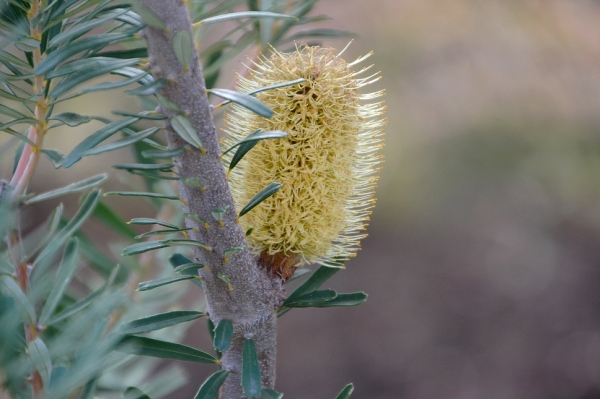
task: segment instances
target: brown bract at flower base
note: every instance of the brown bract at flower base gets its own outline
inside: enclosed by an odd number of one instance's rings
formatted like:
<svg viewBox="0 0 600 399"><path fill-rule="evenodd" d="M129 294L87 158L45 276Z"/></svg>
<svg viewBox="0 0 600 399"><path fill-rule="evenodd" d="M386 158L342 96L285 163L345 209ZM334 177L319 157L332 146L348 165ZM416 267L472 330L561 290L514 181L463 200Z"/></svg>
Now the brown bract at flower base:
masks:
<svg viewBox="0 0 600 399"><path fill-rule="evenodd" d="M383 91L367 94L359 94L360 88L379 79L378 73L365 78L356 77L371 67L353 73L350 67L367 58L370 54L349 64L332 49L304 46L291 53L281 53L274 50L269 58L262 56L252 67L248 78L237 76L236 90L247 92L279 83L305 78L306 82L261 92L255 95L275 112L269 120L235 104L226 112L224 130L229 136L223 145L230 146L256 130L281 130L289 133L287 138L260 141L243 159L230 174L230 182L236 205L240 209L258 192L272 182L279 182L282 187L278 192L242 217L240 221L244 228L254 228L248 239L250 247L259 257L259 263L287 280L299 265L317 263L332 267L342 267L345 261L356 254L374 202L373 194L376 183L385 119L381 118L385 108L382 102L370 101L383 95ZM224 159L227 163L232 157L229 153Z"/></svg>

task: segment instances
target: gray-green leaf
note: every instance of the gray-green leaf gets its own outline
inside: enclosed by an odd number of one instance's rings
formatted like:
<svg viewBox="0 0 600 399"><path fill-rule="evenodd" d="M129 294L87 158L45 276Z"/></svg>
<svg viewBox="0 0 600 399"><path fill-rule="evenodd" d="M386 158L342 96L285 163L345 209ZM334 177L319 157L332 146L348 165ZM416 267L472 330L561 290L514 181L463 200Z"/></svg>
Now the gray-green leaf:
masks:
<svg viewBox="0 0 600 399"><path fill-rule="evenodd" d="M72 238L67 244L65 248L63 258L58 270L53 286L40 315L39 323L41 326L45 326L47 322L54 313L63 295L65 290L73 275L77 267L78 241L76 238Z"/></svg>
<svg viewBox="0 0 600 399"><path fill-rule="evenodd" d="M165 31L167 27L164 21L149 8L146 6L138 2L132 2L131 8L138 14L139 14L142 19L148 26Z"/></svg>
<svg viewBox="0 0 600 399"><path fill-rule="evenodd" d="M74 127L91 121L91 117L87 116L83 116L72 112L62 112L64 113L55 114L49 117L48 120L57 120L71 127Z"/></svg>
<svg viewBox="0 0 600 399"><path fill-rule="evenodd" d="M210 376L202 385L196 395L194 399L215 399L219 392L221 386L229 374L229 371L225 370L219 370Z"/></svg>
<svg viewBox="0 0 600 399"><path fill-rule="evenodd" d="M173 38L173 47L176 57L186 72L189 67L193 52L193 41L191 35L189 31L178 31Z"/></svg>
<svg viewBox="0 0 600 399"><path fill-rule="evenodd" d="M117 349L119 351L126 353L161 358L192 362L201 363L218 363L217 359L207 353L191 347L179 344L157 340L149 338L128 335L124 337Z"/></svg>
<svg viewBox="0 0 600 399"><path fill-rule="evenodd" d="M146 291L166 285L181 281L188 280L195 277L191 275L180 275L182 276L168 277L163 278L142 282L138 284L138 291Z"/></svg>
<svg viewBox="0 0 600 399"><path fill-rule="evenodd" d="M348 399L352 393L354 389L354 388L353 384L349 383L351 384L346 385L341 392L337 395L335 399Z"/></svg>
<svg viewBox="0 0 600 399"><path fill-rule="evenodd" d="M255 345L253 340L249 339L244 342L242 354L242 368L241 377L244 394L249 397L256 397L261 395L261 372Z"/></svg>
<svg viewBox="0 0 600 399"><path fill-rule="evenodd" d="M220 97L234 102L252 111L259 115L267 118L271 118L274 112L267 106L259 100L254 97L245 93L238 92L233 90L225 89L215 89L206 90L215 95Z"/></svg>
<svg viewBox="0 0 600 399"><path fill-rule="evenodd" d="M84 152L82 156L89 156L96 155L126 147L133 144L145 139L151 136L155 133L160 129L156 127L152 127L133 134L124 138L114 141L104 145L92 148Z"/></svg>
<svg viewBox="0 0 600 399"><path fill-rule="evenodd" d="M107 174L101 174L89 178L79 182L73 183L65 187L41 194L35 196L25 201L25 203L29 205L33 204L50 199L83 191L89 188L94 187L104 182L108 178Z"/></svg>
<svg viewBox="0 0 600 399"><path fill-rule="evenodd" d="M39 373L42 379L43 385L47 388L50 382L52 371L52 364L49 352L46 346L42 340L39 337L29 343L28 348L28 352L32 360L34 366Z"/></svg>
<svg viewBox="0 0 600 399"><path fill-rule="evenodd" d="M27 324L32 325L36 325L36 315L32 304L27 296L23 292L17 283L13 279L11 276L6 275L2 275L0 278L0 283L8 293L8 294L12 296L21 307L25 313L26 319Z"/></svg>
<svg viewBox="0 0 600 399"><path fill-rule="evenodd" d="M193 127L191 123L184 115L178 115L170 119L170 123L174 131L187 142L193 146L200 149L203 148L202 143L196 131Z"/></svg>
<svg viewBox="0 0 600 399"><path fill-rule="evenodd" d="M171 311L131 321L123 325L119 330L120 333L125 334L138 334L145 333L157 330L181 323L193 320L197 318L201 317L205 314L197 311Z"/></svg>
<svg viewBox="0 0 600 399"><path fill-rule="evenodd" d="M266 187L254 196L248 203L240 212L239 215L240 217L247 213L262 202L268 198L276 193L281 188L281 184L273 182Z"/></svg>
<svg viewBox="0 0 600 399"><path fill-rule="evenodd" d="M230 346L233 333L233 325L232 320L222 319L215 328L213 340L213 344L216 350L223 352L228 350Z"/></svg>

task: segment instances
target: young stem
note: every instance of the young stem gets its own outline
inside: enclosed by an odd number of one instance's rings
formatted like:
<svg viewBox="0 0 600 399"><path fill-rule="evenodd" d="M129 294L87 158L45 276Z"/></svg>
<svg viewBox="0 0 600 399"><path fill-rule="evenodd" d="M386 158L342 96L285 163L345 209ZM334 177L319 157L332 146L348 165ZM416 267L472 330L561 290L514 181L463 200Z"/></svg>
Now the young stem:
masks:
<svg viewBox="0 0 600 399"><path fill-rule="evenodd" d="M168 82L158 94L178 105L182 109L196 131L202 143L203 149L191 148L167 123L167 141L171 149L187 146L190 150L173 160L178 166L178 174L183 178L195 177L200 179L206 191L179 184L179 193L187 213L197 214L211 225L207 228L201 223L186 219L187 226L197 229L190 233L190 238L201 242L210 247L210 251L199 248L195 250L195 259L208 267L201 270L210 316L215 325L222 319L231 320L235 326L231 348L222 354L222 367L231 371L220 392L220 399L236 399L245 398L241 385L242 347L245 339L253 338L257 349L262 375L263 388L273 388L275 379L276 327L275 307L281 296L281 281L272 279L258 265L248 249L237 252L224 263L224 252L229 249L246 245L244 233L236 221L237 215L222 163L219 158L220 150L208 101L205 91L205 85L198 56L194 46L188 50L192 52L190 65L185 69L178 61L174 51L173 36L182 31L192 36L191 22L184 0L138 0L141 4L147 7L165 23L166 29L147 27L142 34L147 42L150 67L155 78L167 77ZM211 210L225 206L229 207L222 217L222 225L212 217ZM220 279L219 275L226 275L231 283L231 290L226 282ZM170 117L176 116L175 112L162 109L163 113Z"/></svg>
<svg viewBox="0 0 600 399"><path fill-rule="evenodd" d="M43 76L35 76L33 85L34 93L40 95L35 108L34 114L39 123L31 127L27 136L35 145L26 144L18 163L10 183L13 200L24 193L36 168L40 155L44 136L47 130L46 114L48 107L48 101L44 96L45 81ZM18 284L26 295L29 291L29 273L28 266L21 252L20 234L16 230L7 235L7 242L13 263ZM31 37L41 41L41 31L37 23L33 23L37 18L40 11L42 0L34 0L28 13L30 23ZM29 378L32 389L32 395L34 399L41 398L44 393L44 386L40 373L33 369ZM25 336L28 344L36 339L38 335L37 326L25 324ZM34 66L39 64L43 58L39 47L32 51Z"/></svg>
<svg viewBox="0 0 600 399"><path fill-rule="evenodd" d="M43 139L47 130L46 113L48 109L48 99L44 96L45 82L44 76L34 76L34 93L40 95L35 108L34 114L38 122L35 126L31 126L28 135L28 139L34 143L34 147L27 143L25 146L10 183L13 188L12 193L13 199L24 193L30 181L37 166L43 144ZM28 13L30 24L31 35L34 39L41 40L42 36L41 30L38 25L33 23L37 18L40 11L41 4L41 0L35 0L31 5L30 11ZM33 57L34 67L42 61L43 57L41 53L41 49L38 47L32 51Z"/></svg>

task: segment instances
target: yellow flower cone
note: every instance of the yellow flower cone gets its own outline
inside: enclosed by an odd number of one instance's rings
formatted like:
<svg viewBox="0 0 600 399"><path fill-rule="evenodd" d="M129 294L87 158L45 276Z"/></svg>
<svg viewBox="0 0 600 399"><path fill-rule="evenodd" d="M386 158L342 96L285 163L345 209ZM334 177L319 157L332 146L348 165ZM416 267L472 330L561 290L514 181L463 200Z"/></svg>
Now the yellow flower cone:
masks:
<svg viewBox="0 0 600 399"><path fill-rule="evenodd" d="M238 105L234 105L226 114L224 130L229 136L224 145L230 146L256 130L281 130L289 133L287 138L260 141L230 173L230 183L237 207L241 209L257 193L272 182L279 182L282 186L280 190L241 218L240 222L245 229L254 228L248 239L251 248L258 256L261 264L287 280L299 265L317 263L338 268L349 258L355 255L374 204L373 194L377 177L377 165L382 161L378 151L382 146L382 130L385 120L380 118L384 111L382 102L368 102L383 95L383 91L359 95L359 88L379 79L378 74L365 78L357 78L359 72L352 72L350 68L369 55L349 64L329 48L305 47L292 53L275 52L270 58L261 57L251 70L249 79L238 75L237 90L247 92L279 83L305 78L304 83L261 92L255 96L275 112L271 119L264 118Z"/></svg>

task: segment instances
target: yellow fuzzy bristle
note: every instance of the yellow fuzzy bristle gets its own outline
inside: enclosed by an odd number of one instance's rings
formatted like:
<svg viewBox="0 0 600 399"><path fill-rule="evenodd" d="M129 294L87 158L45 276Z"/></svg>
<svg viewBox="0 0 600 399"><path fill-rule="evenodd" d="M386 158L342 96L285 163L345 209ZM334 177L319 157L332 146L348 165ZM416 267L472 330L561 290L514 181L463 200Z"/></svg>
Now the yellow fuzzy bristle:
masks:
<svg viewBox="0 0 600 399"><path fill-rule="evenodd" d="M383 92L360 95L359 88L373 81L373 77L359 79L356 72L351 72L350 65L328 48L306 47L291 53L275 53L269 58L261 57L251 70L249 79L238 75L236 88L243 93L279 83L305 78L303 83L260 92L255 96L274 111L273 118L267 119L235 104L226 113L224 130L229 136L224 145L229 147L255 130L281 130L289 133L287 138L260 141L231 172L229 179L237 207L241 209L255 194L274 181L282 184L280 190L240 219L243 229L254 228L248 239L251 249L263 258L294 266L318 262L327 266L340 267L343 262L356 254L371 209L374 205L373 194L377 178L375 174L382 157L377 152L381 146L382 127L386 121L380 118L384 110L382 103L362 103L381 96ZM231 153L224 157L227 163L231 158Z"/></svg>

